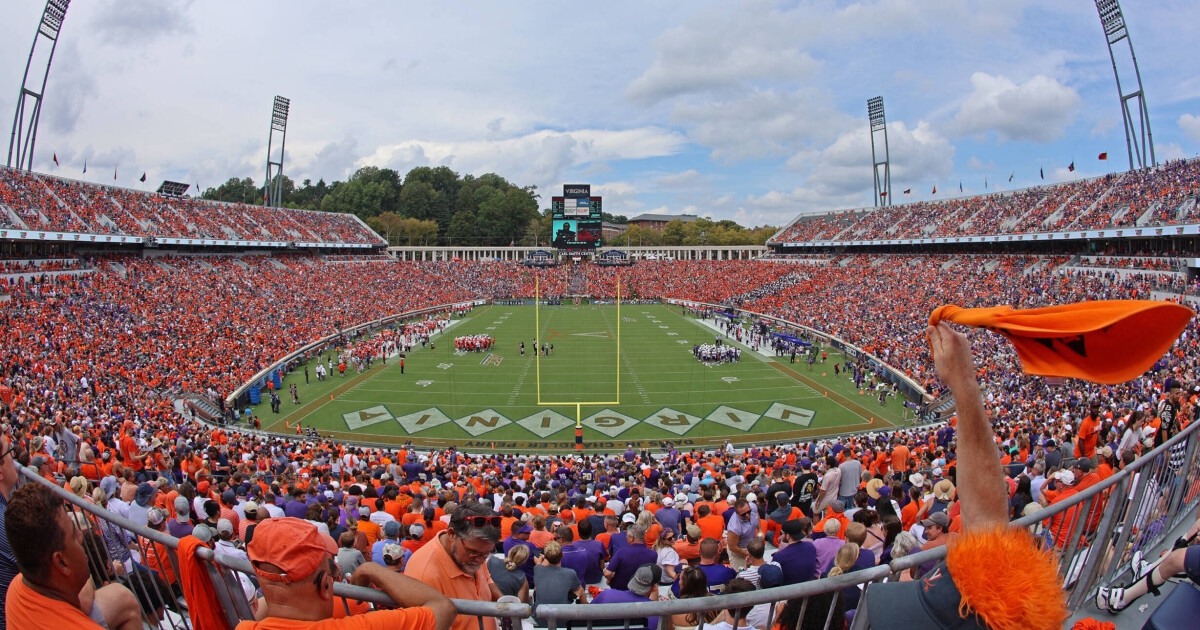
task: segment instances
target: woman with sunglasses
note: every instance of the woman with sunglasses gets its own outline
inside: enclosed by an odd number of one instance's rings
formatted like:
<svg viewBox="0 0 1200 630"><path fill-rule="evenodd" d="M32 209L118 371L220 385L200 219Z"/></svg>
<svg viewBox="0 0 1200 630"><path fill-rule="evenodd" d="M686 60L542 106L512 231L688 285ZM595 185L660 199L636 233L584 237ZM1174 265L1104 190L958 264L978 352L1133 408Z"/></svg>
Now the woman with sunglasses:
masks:
<svg viewBox="0 0 1200 630"><path fill-rule="evenodd" d="M671 529L665 529L660 534L652 547L657 554L657 563L662 569L662 582L667 585L673 584L677 574L677 568L681 562L679 554L673 547L677 537Z"/></svg>

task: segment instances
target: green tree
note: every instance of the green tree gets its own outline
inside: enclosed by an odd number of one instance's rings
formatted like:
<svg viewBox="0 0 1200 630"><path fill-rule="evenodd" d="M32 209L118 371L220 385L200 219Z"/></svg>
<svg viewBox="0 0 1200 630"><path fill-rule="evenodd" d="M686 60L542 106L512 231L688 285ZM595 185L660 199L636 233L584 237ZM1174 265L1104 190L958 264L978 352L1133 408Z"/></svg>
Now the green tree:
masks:
<svg viewBox="0 0 1200 630"><path fill-rule="evenodd" d="M674 246L683 245L686 234L685 227L685 223L679 219L673 219L665 225L662 231L662 245Z"/></svg>
<svg viewBox="0 0 1200 630"><path fill-rule="evenodd" d="M204 191L201 198L210 200L261 205L263 200L263 190L257 187L252 178L237 179L235 176L216 188L209 188Z"/></svg>

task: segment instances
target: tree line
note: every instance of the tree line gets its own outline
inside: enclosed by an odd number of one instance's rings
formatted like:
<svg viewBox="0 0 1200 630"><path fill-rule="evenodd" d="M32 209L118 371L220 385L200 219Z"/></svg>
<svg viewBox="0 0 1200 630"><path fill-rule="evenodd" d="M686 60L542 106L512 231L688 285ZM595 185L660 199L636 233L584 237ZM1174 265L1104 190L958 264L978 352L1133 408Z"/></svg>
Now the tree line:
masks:
<svg viewBox="0 0 1200 630"><path fill-rule="evenodd" d="M282 176L281 206L298 209L355 214L392 245L464 245L469 246L548 245L552 237L549 199L541 200L536 186L520 187L493 173L461 176L446 166L414 168L402 177L395 169L368 166L357 169L346 181L304 180L300 186L286 176ZM612 245L718 245L763 244L777 229L770 227L747 229L732 221L700 219L691 223L674 220L661 232L630 225L625 234L605 242ZM231 178L221 185L204 189L201 199L262 205L264 189L251 178ZM626 216L604 213L604 221L624 225ZM538 209L543 200L548 207Z"/></svg>

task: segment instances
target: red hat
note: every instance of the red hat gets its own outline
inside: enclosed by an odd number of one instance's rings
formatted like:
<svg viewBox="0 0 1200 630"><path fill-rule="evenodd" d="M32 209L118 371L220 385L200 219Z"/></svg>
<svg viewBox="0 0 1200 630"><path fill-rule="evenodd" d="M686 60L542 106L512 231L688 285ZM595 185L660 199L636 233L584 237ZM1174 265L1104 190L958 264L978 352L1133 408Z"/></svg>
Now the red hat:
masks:
<svg viewBox="0 0 1200 630"><path fill-rule="evenodd" d="M257 526L251 543L247 548L247 553L256 573L260 578L274 582L294 583L314 573L328 558L337 555L337 549L331 538L322 535L313 523L297 518L286 517L268 519ZM279 568L283 573L273 573L262 570L259 563L269 563Z"/></svg>
<svg viewBox="0 0 1200 630"><path fill-rule="evenodd" d="M197 491L202 494L206 494L208 492L210 485L207 480L203 480L198 483L196 487Z"/></svg>

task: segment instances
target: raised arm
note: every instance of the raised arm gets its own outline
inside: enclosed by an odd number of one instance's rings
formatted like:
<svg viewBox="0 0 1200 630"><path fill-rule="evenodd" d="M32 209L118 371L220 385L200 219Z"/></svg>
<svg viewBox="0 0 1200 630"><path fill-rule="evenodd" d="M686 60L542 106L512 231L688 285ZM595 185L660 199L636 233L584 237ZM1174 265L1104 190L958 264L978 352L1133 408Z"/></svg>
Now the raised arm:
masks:
<svg viewBox="0 0 1200 630"><path fill-rule="evenodd" d="M957 477L963 529L1008 524L1008 501L993 433L984 409L982 396L975 375L975 366L969 342L963 334L953 330L944 321L927 329L938 377L951 389L956 402L958 418L958 468Z"/></svg>

